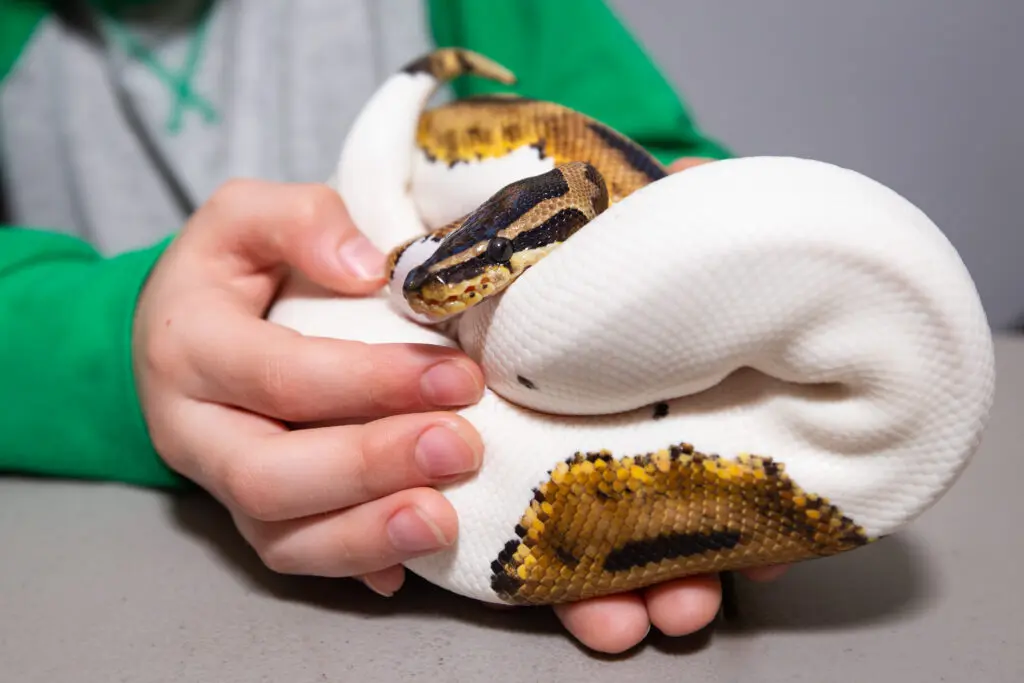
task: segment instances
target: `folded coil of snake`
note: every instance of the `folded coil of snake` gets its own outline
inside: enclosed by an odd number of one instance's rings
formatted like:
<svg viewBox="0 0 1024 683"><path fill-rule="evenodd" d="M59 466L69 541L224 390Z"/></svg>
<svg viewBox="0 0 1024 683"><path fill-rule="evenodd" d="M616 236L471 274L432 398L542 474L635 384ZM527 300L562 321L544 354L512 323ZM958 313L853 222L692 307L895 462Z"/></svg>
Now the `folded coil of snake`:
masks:
<svg viewBox="0 0 1024 683"><path fill-rule="evenodd" d="M459 345L482 366L488 387L481 402L459 412L479 430L486 450L479 474L441 490L457 510L460 535L452 548L407 562L408 569L455 593L494 603L552 604L631 590L686 575L800 561L846 552L898 531L924 512L952 486L978 447L993 397L994 377L991 333L973 281L954 248L925 214L891 189L854 171L813 160L777 157L729 158L670 175L648 152L603 124L559 105L503 95L470 98L426 108L437 87L466 73L512 84L514 75L479 53L443 48L411 63L381 84L350 129L330 185L341 194L357 227L392 258L391 285L376 297L349 299L325 295L297 276L283 289L267 318L306 334L367 341Z"/></svg>

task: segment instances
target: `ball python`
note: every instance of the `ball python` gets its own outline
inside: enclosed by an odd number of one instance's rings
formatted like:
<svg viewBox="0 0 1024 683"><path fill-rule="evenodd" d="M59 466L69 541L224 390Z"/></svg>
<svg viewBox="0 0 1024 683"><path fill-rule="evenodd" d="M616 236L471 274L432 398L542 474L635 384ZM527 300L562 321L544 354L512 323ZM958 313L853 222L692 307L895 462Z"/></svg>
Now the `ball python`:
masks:
<svg viewBox="0 0 1024 683"><path fill-rule="evenodd" d="M554 604L628 591L687 575L822 558L861 547L906 527L949 490L977 450L993 399L994 371L991 333L975 285L953 246L924 212L881 183L827 162L789 157L750 157L721 160L671 174L639 145L592 118L554 103L502 94L465 98L428 108L435 91L454 78L468 74L511 85L515 75L482 54L443 48L413 61L380 84L349 130L329 185L340 193L356 225L391 258L390 285L375 296L351 299L326 293L295 273L266 316L303 334L371 342L406 342L461 346L483 369L487 387L481 402L459 411L480 432L486 452L476 476L440 489L459 514L459 535L454 547L409 561L406 568L453 593L496 604Z"/></svg>

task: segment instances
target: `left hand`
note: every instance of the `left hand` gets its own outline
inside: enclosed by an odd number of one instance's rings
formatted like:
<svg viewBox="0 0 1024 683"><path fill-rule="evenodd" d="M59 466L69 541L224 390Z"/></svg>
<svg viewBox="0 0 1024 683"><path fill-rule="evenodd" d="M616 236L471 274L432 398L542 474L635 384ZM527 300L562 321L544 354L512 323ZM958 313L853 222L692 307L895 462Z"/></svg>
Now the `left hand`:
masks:
<svg viewBox="0 0 1024 683"><path fill-rule="evenodd" d="M635 646L646 637L652 626L668 636L682 636L696 632L710 624L718 613L722 598L721 582L717 575L689 577L667 582L641 591L610 596L555 607L555 612L568 631L584 645L594 650L606 653L620 653ZM784 574L785 566L762 568L741 573L748 578L757 581L773 580ZM678 172L714 160L688 157L680 159L670 165L669 172Z"/></svg>

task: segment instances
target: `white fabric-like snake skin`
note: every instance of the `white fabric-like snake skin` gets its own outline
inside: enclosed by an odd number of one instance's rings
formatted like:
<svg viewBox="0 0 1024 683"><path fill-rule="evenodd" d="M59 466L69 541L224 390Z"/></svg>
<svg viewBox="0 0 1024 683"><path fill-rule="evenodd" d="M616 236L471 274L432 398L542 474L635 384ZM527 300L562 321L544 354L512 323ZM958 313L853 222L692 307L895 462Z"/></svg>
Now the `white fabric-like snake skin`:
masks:
<svg viewBox="0 0 1024 683"><path fill-rule="evenodd" d="M887 536L913 520L947 491L975 452L995 390L991 334L973 282L953 247L926 215L891 190L863 175L825 163L791 158L745 158L707 164L657 181L608 209L494 300L472 309L457 322L457 342L483 366L489 388L481 402L460 412L481 432L485 445L484 465L476 477L443 490L459 513L459 538L454 548L407 563L410 570L453 592L498 603L490 585L491 566L549 469L579 451L609 450L617 456L651 452L682 441L726 457L749 451L774 457L803 488L827 497L872 536ZM402 73L387 81L366 108L345 142L335 182L358 227L384 251L464 213L513 180L548 170L552 165L529 155L460 167L458 174L429 164L414 147L416 117L437 84L427 75ZM419 325L398 312L386 293L365 299L336 299L296 277L269 313L269 319L311 335L379 342L456 343L438 329ZM654 421L650 406L659 400L669 403L668 416ZM537 389L526 389L516 377L527 377Z"/></svg>

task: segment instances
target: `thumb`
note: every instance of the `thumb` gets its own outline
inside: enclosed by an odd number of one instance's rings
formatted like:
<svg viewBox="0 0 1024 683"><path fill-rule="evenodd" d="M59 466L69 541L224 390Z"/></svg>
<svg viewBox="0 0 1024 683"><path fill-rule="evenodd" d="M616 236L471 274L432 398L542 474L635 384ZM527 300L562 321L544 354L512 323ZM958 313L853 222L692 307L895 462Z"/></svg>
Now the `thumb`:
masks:
<svg viewBox="0 0 1024 683"><path fill-rule="evenodd" d="M199 209L181 237L195 235L197 253L208 262L218 262L229 278L238 279L256 275L273 275L271 283L275 288L290 267L300 271L313 282L341 294L359 295L373 293L385 283L386 257L356 228L340 196L327 186L319 184L287 184L250 180L234 180L225 184Z"/></svg>

